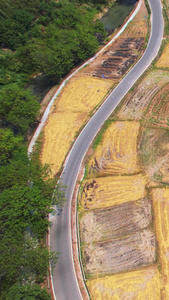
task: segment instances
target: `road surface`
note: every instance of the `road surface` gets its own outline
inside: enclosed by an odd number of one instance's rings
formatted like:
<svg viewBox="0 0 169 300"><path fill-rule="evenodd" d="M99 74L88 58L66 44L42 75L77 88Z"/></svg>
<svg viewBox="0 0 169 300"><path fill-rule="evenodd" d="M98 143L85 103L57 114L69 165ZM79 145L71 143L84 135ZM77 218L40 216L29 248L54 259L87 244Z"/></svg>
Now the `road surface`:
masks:
<svg viewBox="0 0 169 300"><path fill-rule="evenodd" d="M163 20L161 4L161 0L148 0L152 11L151 18L151 22L152 26L150 39L146 50L143 56L139 61L120 83L111 94L87 124L77 139L67 159L61 178L61 183L67 186L65 196L67 200L62 213L58 215L56 214L51 220L53 225L52 226L50 234L50 244L52 250L60 252L59 258L53 273L53 287L56 299L57 300L82 300L82 299L76 278L73 264L70 225L70 211L72 195L78 172L83 158L89 146L99 130L106 120L122 99L128 91L151 63L157 54L163 37Z"/></svg>

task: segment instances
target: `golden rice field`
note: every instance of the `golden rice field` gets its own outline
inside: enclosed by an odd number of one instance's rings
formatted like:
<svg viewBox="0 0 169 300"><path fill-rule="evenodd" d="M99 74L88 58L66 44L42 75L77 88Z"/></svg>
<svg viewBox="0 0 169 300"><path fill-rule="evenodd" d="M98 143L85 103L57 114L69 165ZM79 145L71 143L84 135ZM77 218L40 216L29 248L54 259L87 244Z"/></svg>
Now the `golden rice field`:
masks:
<svg viewBox="0 0 169 300"><path fill-rule="evenodd" d="M162 54L159 59L156 63L156 65L158 68L162 68L169 67L169 59L168 61L169 53L169 43L167 43L162 53Z"/></svg>
<svg viewBox="0 0 169 300"><path fill-rule="evenodd" d="M152 190L152 197L153 201L154 213L156 231L156 235L158 243L159 249L159 259L161 264L162 290L162 299L164 300L168 300L169 298L169 188L158 188Z"/></svg>
<svg viewBox="0 0 169 300"><path fill-rule="evenodd" d="M41 160L44 165L46 163L51 165L52 175L56 174L59 170L64 159L76 134L83 124L87 121L89 113L101 102L106 94L109 90L112 84L110 80L99 79L88 76L89 77L75 77L70 80L65 87L59 97L56 98L55 102L47 122L43 130L44 138L43 147L41 155Z"/></svg>
<svg viewBox="0 0 169 300"><path fill-rule="evenodd" d="M160 289L160 276L158 270L154 265L150 267L144 268L139 270L126 273L116 274L118 275L107 276L93 279L87 281L87 286L90 294L91 300L161 300Z"/></svg>
<svg viewBox="0 0 169 300"><path fill-rule="evenodd" d="M137 158L137 138L139 131L140 124L137 122L130 122L124 121L126 122L113 122L103 134L101 143L96 147L94 154L90 160L88 166L90 175L94 174L99 173L100 176L104 175L121 174L128 174L138 172L139 168Z"/></svg>
<svg viewBox="0 0 169 300"><path fill-rule="evenodd" d="M120 176L106 177L91 179L83 182L83 186L81 194L80 193L79 198L81 209L91 209L107 207L119 204L126 202L137 200L143 198L146 194L145 189L145 185L147 181L146 177L140 174L139 175L125 176Z"/></svg>

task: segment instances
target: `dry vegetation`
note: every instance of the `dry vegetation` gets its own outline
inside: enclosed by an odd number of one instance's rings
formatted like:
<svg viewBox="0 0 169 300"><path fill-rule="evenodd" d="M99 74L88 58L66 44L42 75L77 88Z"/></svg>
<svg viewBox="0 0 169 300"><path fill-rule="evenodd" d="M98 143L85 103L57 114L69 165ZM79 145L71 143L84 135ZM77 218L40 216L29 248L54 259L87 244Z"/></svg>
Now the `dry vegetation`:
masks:
<svg viewBox="0 0 169 300"><path fill-rule="evenodd" d="M169 59L168 61L169 53L169 44L167 43L165 47L159 60L157 61L156 66L159 68L168 68L169 66Z"/></svg>
<svg viewBox="0 0 169 300"><path fill-rule="evenodd" d="M115 275L92 279L87 281L87 285L92 300L134 300L161 300L160 289L160 276L158 270L155 266L145 268L135 271Z"/></svg>
<svg viewBox="0 0 169 300"><path fill-rule="evenodd" d="M162 182L169 183L169 131L167 130L155 128L146 128L142 136L142 137L140 145L140 156L146 172L149 177L149 182L150 180L149 186L151 184Z"/></svg>
<svg viewBox="0 0 169 300"><path fill-rule="evenodd" d="M145 189L145 185L147 181L146 177L140 174L138 175L126 176L122 176L102 177L88 180L83 183L83 188L81 193L79 197L80 199L80 203L81 209L91 209L107 207L119 204L126 202L137 200L144 198L145 194L146 194Z"/></svg>
<svg viewBox="0 0 169 300"><path fill-rule="evenodd" d="M139 11L133 20L128 25L123 34L123 37L143 37L145 38L148 32L148 25L147 27L148 21L148 15L146 7L144 1L142 1L142 3L141 7Z"/></svg>
<svg viewBox="0 0 169 300"><path fill-rule="evenodd" d="M89 162L88 166L90 177L93 173L96 177L96 174L99 174L99 176L116 174L129 174L138 172L139 168L137 158L137 138L140 124L136 122L113 122L103 134L101 143L97 147L92 157Z"/></svg>
<svg viewBox="0 0 169 300"><path fill-rule="evenodd" d="M134 92L133 90L128 93L119 112L118 111L117 117L121 119L127 119L140 120L142 117L147 108L147 107L151 100L154 95L160 90L162 86L168 82L169 77L169 73L168 71L158 70L154 70L150 72L149 72L147 76L145 76L141 82L134 88Z"/></svg>
<svg viewBox="0 0 169 300"><path fill-rule="evenodd" d="M155 218L156 234L158 242L159 248L159 258L161 265L162 283L161 281L162 287L162 297L161 299L165 300L169 300L169 229L168 231L169 225L169 189L168 187L166 188L161 188L153 189L152 191L152 195L154 211Z"/></svg>
<svg viewBox="0 0 169 300"><path fill-rule="evenodd" d="M102 101L105 95L109 90L112 84L112 82L108 80L92 78L93 77L79 77L77 78L72 78L68 83L59 97L56 99L55 104L46 124L44 130L44 138L43 149L41 155L42 163L46 163L51 164L52 173L55 174L58 172L64 159L77 132L86 121L91 110Z"/></svg>
<svg viewBox="0 0 169 300"><path fill-rule="evenodd" d="M116 238L120 236L124 236L132 234L134 232L142 230L150 225L152 221L151 208L151 202L146 198L136 201L127 202L119 205L102 209L91 210L82 214L79 218L80 222L81 242L84 243L89 243L104 240L112 239Z"/></svg>
<svg viewBox="0 0 169 300"><path fill-rule="evenodd" d="M146 119L148 124L152 126L169 128L169 83L167 83L153 98L149 106L144 119Z"/></svg>

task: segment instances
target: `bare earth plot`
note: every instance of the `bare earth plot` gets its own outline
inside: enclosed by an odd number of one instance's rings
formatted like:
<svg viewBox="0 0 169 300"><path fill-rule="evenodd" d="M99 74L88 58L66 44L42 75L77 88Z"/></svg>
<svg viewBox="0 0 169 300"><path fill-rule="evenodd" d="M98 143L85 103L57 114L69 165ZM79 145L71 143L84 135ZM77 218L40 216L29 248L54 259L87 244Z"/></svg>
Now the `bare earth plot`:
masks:
<svg viewBox="0 0 169 300"><path fill-rule="evenodd" d="M147 227L151 225L152 220L151 209L151 202L148 198L144 198L137 201L126 202L122 204L113 206L108 208L91 210L87 212L83 213L79 216L80 223L81 241L83 243L87 243L116 238L120 236L125 236L131 234L136 231L140 231Z"/></svg>
<svg viewBox="0 0 169 300"><path fill-rule="evenodd" d="M147 230L142 231L137 233L129 236L113 240L106 241L87 244L81 248L83 261L84 261L84 267L86 275L95 276L98 274L102 275L114 273L118 273L121 271L126 271L131 269L135 269L141 266L145 266L151 264L155 262L155 236L151 231Z"/></svg>

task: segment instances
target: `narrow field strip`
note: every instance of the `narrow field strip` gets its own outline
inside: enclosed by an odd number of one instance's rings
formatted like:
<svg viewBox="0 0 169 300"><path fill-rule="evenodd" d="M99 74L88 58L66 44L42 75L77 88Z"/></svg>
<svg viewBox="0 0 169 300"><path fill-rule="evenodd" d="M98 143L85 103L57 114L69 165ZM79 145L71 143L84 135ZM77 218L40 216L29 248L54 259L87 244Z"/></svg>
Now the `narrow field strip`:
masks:
<svg viewBox="0 0 169 300"><path fill-rule="evenodd" d="M137 300L161 300L160 289L160 277L159 272L155 265L151 267L145 268L139 270L126 273L123 273L115 275L102 277L87 281L87 286L89 290L90 294L92 300L120 300L124 299Z"/></svg>
<svg viewBox="0 0 169 300"><path fill-rule="evenodd" d="M162 299L164 300L168 300L169 298L169 229L168 231L169 225L169 188L156 188L158 189L153 189L151 194L152 194L154 213L155 222L156 234L157 239L159 248L159 261L161 265L161 277L162 295Z"/></svg>

